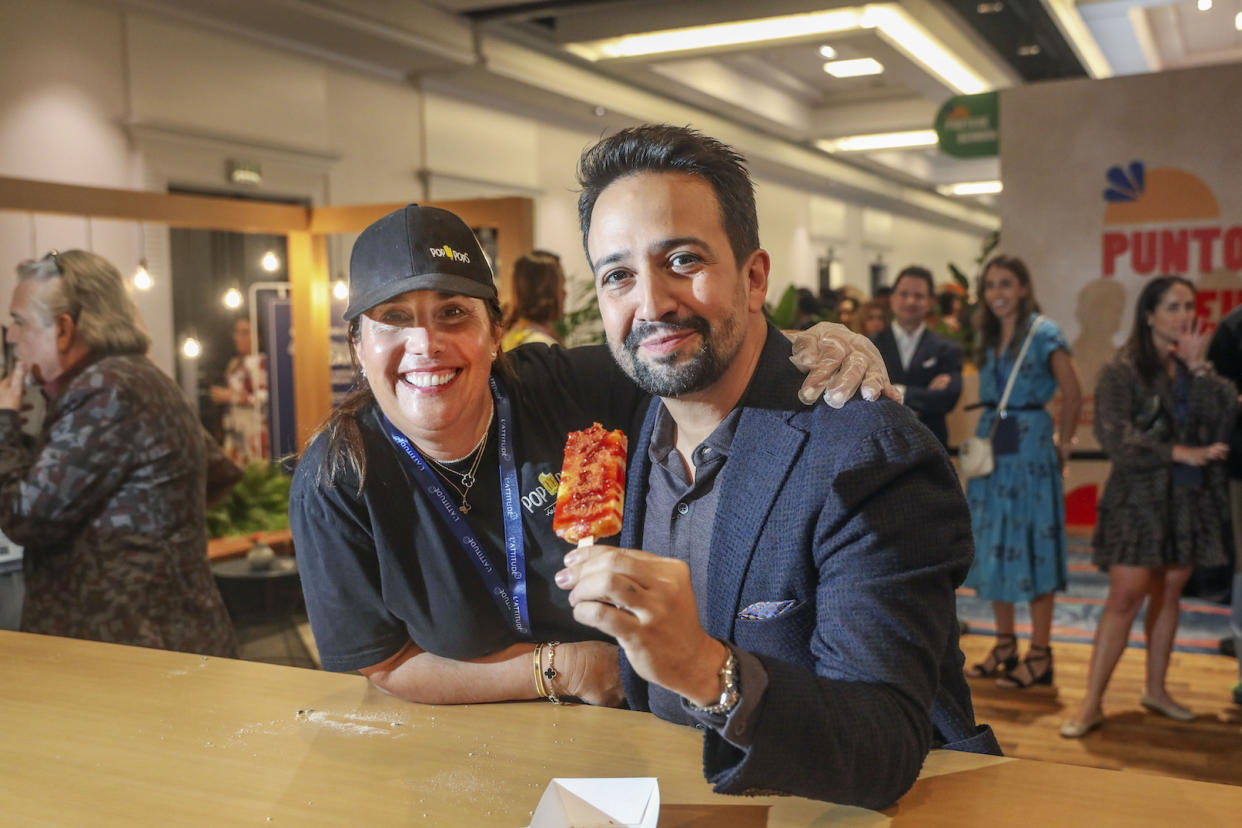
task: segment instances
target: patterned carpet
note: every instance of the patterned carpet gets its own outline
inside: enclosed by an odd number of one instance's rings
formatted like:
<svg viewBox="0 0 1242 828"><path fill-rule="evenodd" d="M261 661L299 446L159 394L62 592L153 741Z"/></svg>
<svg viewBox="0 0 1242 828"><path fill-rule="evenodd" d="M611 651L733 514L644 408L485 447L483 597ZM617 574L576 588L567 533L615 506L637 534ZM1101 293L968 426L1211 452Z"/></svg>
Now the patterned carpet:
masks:
<svg viewBox="0 0 1242 828"><path fill-rule="evenodd" d="M1091 564L1089 538L1069 537L1069 581L1067 591L1057 596L1054 614L1052 636L1054 641L1091 643L1107 593L1109 577ZM1229 607L1193 599L1183 599L1175 648L1179 652L1217 653L1220 639L1230 635L1229 622ZM972 633L984 633L996 630L990 602L976 597L973 590L963 588L958 591L957 609L959 618L968 623ZM1144 610L1139 613L1132 628L1129 647L1143 648ZM1028 637L1030 630L1028 607L1019 604L1016 610L1017 633L1021 637Z"/></svg>

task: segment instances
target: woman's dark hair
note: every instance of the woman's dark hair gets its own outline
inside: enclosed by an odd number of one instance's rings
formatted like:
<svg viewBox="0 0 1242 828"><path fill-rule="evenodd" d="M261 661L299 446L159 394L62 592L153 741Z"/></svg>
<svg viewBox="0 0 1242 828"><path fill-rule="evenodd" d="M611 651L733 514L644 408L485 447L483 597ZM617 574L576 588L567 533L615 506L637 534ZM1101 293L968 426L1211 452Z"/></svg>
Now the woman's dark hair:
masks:
<svg viewBox="0 0 1242 828"><path fill-rule="evenodd" d="M319 473L325 485L331 487L341 474L349 473L358 480L357 491L361 493L366 477L366 455L358 419L362 412L376 400L362 369L356 351L360 333L361 315L350 322L348 332L351 361L354 372L354 382L346 397L334 408L306 442L309 447L322 433L327 435L328 444ZM492 368L507 386L512 388L518 380L501 349L498 353ZM496 299L483 299L493 331L499 332L502 321L502 312Z"/></svg>
<svg viewBox="0 0 1242 828"><path fill-rule="evenodd" d="M1015 329L1008 345L1008 351L1015 356L1026 335L1031 313L1039 311L1039 306L1034 297L1034 292L1029 270L1022 259L1001 254L990 259L979 274L977 294L979 299L975 313L974 325L979 332L979 347L977 351L977 359L980 365L984 364L988 352L999 348L1001 335L1001 322L984 299L984 285L988 271L994 267L1000 267L1008 270L1015 275L1020 285L1026 288L1026 294L1019 302Z"/></svg>
<svg viewBox="0 0 1242 828"><path fill-rule="evenodd" d="M618 179L641 172L689 174L706 180L714 191L721 215L721 222L738 267L760 246L753 185L743 157L730 147L689 127L679 127L663 124L649 124L623 130L601 141L585 151L579 160L577 178L582 189L578 207L580 226L585 251L594 206L600 194Z"/></svg>
<svg viewBox="0 0 1242 828"><path fill-rule="evenodd" d="M513 273L513 305L505 327L512 327L518 320L525 319L535 324L550 325L562 316L561 293L565 278L560 259L556 254L542 250L536 250L519 258L515 263Z"/></svg>
<svg viewBox="0 0 1242 828"><path fill-rule="evenodd" d="M1183 285L1192 291L1192 295L1196 293L1196 287L1190 281L1180 276L1172 275L1164 275L1152 279L1144 286L1137 300L1131 332L1122 350L1129 355L1139 373L1147 383L1152 383L1163 369L1161 354L1157 349L1152 336L1152 327L1147 317L1155 311L1162 301L1166 293L1175 285Z"/></svg>

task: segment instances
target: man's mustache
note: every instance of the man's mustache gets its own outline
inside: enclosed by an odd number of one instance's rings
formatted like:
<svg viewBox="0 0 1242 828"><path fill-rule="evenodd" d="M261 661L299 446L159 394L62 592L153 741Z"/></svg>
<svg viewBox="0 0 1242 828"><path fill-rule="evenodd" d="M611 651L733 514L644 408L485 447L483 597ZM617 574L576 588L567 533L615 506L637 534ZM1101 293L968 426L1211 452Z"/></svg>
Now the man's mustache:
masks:
<svg viewBox="0 0 1242 828"><path fill-rule="evenodd" d="M711 332L711 326L703 316L691 315L681 319L636 323L627 334L624 341L624 346L631 354L636 352L641 342L651 337L665 336L686 331L698 333L706 340Z"/></svg>

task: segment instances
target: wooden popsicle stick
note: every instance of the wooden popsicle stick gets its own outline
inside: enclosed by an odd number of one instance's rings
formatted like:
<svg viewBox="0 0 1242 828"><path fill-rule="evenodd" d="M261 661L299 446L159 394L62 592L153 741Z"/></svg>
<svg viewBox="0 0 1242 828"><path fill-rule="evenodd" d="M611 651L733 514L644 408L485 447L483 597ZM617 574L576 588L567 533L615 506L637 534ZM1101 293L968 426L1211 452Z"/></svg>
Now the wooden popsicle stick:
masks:
<svg viewBox="0 0 1242 828"><path fill-rule="evenodd" d="M594 536L582 536L577 543L577 548L581 549L582 548L594 545L595 541Z"/></svg>

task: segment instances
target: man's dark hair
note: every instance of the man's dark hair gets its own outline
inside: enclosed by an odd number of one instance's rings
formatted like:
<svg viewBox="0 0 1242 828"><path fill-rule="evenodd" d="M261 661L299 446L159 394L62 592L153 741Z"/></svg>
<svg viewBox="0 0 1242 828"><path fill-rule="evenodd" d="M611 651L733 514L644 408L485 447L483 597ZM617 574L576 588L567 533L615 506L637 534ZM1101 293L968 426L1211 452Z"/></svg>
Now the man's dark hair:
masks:
<svg viewBox="0 0 1242 828"><path fill-rule="evenodd" d="M742 156L730 147L689 127L680 127L663 124L650 124L623 130L601 141L584 152L579 161L578 180L582 189L578 206L580 226L585 251L594 206L600 194L618 179L641 172L690 174L702 178L712 186L719 206L722 224L738 267L760 246L753 184Z"/></svg>
<svg viewBox="0 0 1242 828"><path fill-rule="evenodd" d="M901 270L897 275L893 283L894 290L903 277L909 277L923 280L927 284L929 296L935 297L936 295L932 273L927 268L916 265L912 265Z"/></svg>

